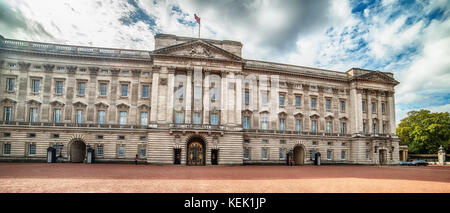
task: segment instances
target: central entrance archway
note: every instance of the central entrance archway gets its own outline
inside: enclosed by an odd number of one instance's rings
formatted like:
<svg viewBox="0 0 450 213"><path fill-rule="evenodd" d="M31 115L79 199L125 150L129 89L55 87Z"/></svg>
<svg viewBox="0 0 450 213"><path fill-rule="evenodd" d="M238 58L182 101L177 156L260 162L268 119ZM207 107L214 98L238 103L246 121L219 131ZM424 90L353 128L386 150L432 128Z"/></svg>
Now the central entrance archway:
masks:
<svg viewBox="0 0 450 213"><path fill-rule="evenodd" d="M293 151L294 157L294 161L295 165L303 165L304 163L305 152L303 147L299 145L295 147Z"/></svg>
<svg viewBox="0 0 450 213"><path fill-rule="evenodd" d="M187 146L187 165L198 166L204 166L205 164L206 153L205 150L206 150L205 143L203 139L199 137L193 137L188 141Z"/></svg>
<svg viewBox="0 0 450 213"><path fill-rule="evenodd" d="M73 163L83 163L86 155L86 144L81 140L75 140L77 141L73 141L70 146L70 161Z"/></svg>

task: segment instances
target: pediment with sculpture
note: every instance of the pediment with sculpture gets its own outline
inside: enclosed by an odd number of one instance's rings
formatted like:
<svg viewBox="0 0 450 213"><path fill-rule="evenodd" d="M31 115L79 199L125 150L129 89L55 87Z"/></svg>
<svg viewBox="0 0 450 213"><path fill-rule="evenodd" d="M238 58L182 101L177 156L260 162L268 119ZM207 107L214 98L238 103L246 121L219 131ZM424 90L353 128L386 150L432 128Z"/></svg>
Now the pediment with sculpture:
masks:
<svg viewBox="0 0 450 213"><path fill-rule="evenodd" d="M156 50L152 53L155 55L168 55L188 57L194 58L213 59L225 60L242 61L242 58L232 53L213 45L203 41L197 40L198 41L189 42L171 46L164 48Z"/></svg>

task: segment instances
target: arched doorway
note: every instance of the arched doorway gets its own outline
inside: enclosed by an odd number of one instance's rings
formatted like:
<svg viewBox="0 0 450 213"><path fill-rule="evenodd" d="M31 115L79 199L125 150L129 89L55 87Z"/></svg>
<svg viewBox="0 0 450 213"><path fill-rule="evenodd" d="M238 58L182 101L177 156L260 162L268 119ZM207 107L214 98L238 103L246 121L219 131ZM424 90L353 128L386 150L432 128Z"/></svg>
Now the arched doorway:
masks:
<svg viewBox="0 0 450 213"><path fill-rule="evenodd" d="M303 165L304 163L305 152L303 147L299 145L295 147L293 152L294 156L294 161L295 165Z"/></svg>
<svg viewBox="0 0 450 213"><path fill-rule="evenodd" d="M70 145L70 161L73 163L83 163L85 158L86 152L86 144L81 140L75 140L77 141L73 141Z"/></svg>
<svg viewBox="0 0 450 213"><path fill-rule="evenodd" d="M187 165L201 166L205 165L206 152L204 151L206 150L205 143L203 139L199 137L193 137L188 141L187 146Z"/></svg>

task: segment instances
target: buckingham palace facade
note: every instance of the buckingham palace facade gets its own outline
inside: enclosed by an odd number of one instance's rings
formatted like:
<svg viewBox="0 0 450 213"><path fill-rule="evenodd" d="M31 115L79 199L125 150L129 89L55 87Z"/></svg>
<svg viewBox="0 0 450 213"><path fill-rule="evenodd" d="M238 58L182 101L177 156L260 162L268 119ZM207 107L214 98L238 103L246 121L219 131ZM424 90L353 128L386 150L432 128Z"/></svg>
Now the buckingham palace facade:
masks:
<svg viewBox="0 0 450 213"><path fill-rule="evenodd" d="M137 154L140 161L152 164L211 165L272 164L286 164L292 158L296 165L311 164L319 157L322 164L399 164L399 140L395 133L395 111L394 88L398 83L392 73L354 68L344 72L245 59L241 57L242 43L235 41L191 38L159 33L155 38L155 50L147 51L64 45L8 39L0 36L0 161L46 161L48 149L54 148L59 162L86 162L88 151L95 156L95 162L132 162Z"/></svg>

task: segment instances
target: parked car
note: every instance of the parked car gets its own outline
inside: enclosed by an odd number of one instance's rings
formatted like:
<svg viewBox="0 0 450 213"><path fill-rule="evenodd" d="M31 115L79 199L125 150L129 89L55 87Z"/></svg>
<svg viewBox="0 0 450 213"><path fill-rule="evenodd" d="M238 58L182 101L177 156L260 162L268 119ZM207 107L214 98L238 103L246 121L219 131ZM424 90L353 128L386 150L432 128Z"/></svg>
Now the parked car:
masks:
<svg viewBox="0 0 450 213"><path fill-rule="evenodd" d="M413 164L410 162L404 161L400 161L400 165L406 166L410 166Z"/></svg>
<svg viewBox="0 0 450 213"><path fill-rule="evenodd" d="M428 164L429 163L423 160L415 160L411 162L411 165L418 166L427 166Z"/></svg>

